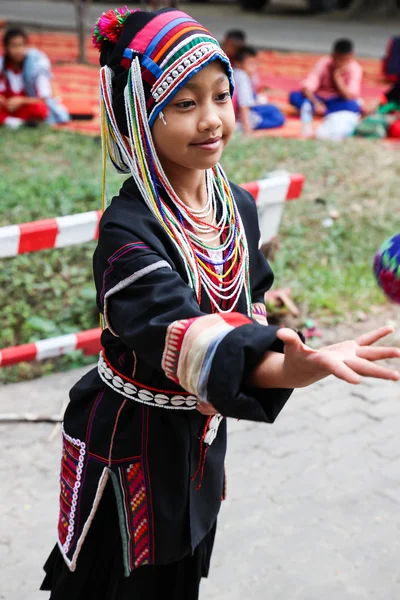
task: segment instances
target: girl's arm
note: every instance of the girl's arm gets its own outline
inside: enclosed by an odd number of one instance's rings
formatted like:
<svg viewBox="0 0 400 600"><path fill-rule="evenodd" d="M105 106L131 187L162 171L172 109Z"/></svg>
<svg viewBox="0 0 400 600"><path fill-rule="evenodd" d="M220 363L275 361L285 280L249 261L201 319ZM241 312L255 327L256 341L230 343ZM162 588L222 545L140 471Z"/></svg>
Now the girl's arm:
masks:
<svg viewBox="0 0 400 600"><path fill-rule="evenodd" d="M148 212L139 213L133 224L131 214L125 216L123 202L115 213L112 207L106 211L101 223L98 249L95 254L94 263L99 310L104 314L105 324L109 331L106 336L109 345L111 334L120 338L126 347L135 353L139 364L159 378L162 374L199 399L199 404L208 402L214 405L221 414L243 419L272 422L277 416L292 393L291 389L265 390L249 389L245 382L268 350L282 352L284 345L277 337L278 326L261 325L257 320L236 312L225 314L205 314L200 308L195 294L170 259L158 237L158 229L152 234L153 221L147 216ZM263 286L272 284L272 273L267 265L262 282L254 288L254 299L262 298ZM132 229L134 224L146 234L146 241L140 240Z"/></svg>
<svg viewBox="0 0 400 600"><path fill-rule="evenodd" d="M374 364L377 360L400 357L400 349L387 347L371 347L371 345L392 332L391 327L383 327L358 338L323 348L317 351L308 347L297 333L287 328L281 328L276 335L284 344L284 354L268 351L249 376L248 384L257 388L269 389L274 388L298 388L307 386L331 374L350 383L359 383L361 376L397 380L400 376L393 370ZM259 249L252 263L254 268L251 274L253 311L253 317L262 323L262 317L259 316L265 306L264 301L265 292L271 288L273 281L273 274L268 262ZM249 206L253 209L252 219L256 228L257 214L255 204L250 200ZM256 232L259 240L261 234L257 225Z"/></svg>
<svg viewBox="0 0 400 600"><path fill-rule="evenodd" d="M200 405L210 403L224 416L257 421L273 422L292 393L291 385L302 386L326 375L326 353L321 353L323 360L314 359L316 366L311 369L309 355L318 353L304 345L296 346L293 338L299 337L292 331L275 326L259 324L256 319L234 312L227 314L205 314L199 307L195 293L186 283L167 254L147 211L139 212L134 223L130 211L125 211L123 202L115 212L111 206L104 215L100 229L99 243L94 262L99 307L104 316L106 325L110 332L124 343L148 369L164 375L198 398ZM268 264L257 249L257 243L249 247L255 272L252 278L252 303L262 302L264 293L272 284L273 276ZM245 227L257 217L254 201L248 202L249 211L242 211ZM139 232L146 233L146 240L140 239L133 230L133 224ZM295 379L304 372L308 378ZM253 231L257 240L257 230L253 223ZM285 350L283 361L279 355Z"/></svg>
<svg viewBox="0 0 400 600"><path fill-rule="evenodd" d="M375 361L392 358L400 358L400 348L372 346L372 344L393 332L392 327L383 327L358 337L356 340L350 340L315 350L305 345L291 329L282 328L277 335L285 344L285 354L267 352L258 366L254 369L249 378L249 385L263 388L288 387L299 388L308 386L328 376L333 375L351 384L358 384L361 380L360 376L399 381L400 375L397 371L375 364Z"/></svg>
<svg viewBox="0 0 400 600"><path fill-rule="evenodd" d="M157 258L152 265L155 270L147 270L147 266L133 266L132 282L125 286L122 280L115 292L105 298L104 316L109 330L121 339L126 346L136 353L137 359L155 370L163 372L171 380L198 398L200 403L210 403L223 415L243 419L272 422L277 416L291 394L291 389L262 390L252 389L247 385L248 378L268 350L283 351L283 343L277 338L278 326L263 325L241 313L217 314L204 314L200 310L193 292L184 282L179 274Z"/></svg>

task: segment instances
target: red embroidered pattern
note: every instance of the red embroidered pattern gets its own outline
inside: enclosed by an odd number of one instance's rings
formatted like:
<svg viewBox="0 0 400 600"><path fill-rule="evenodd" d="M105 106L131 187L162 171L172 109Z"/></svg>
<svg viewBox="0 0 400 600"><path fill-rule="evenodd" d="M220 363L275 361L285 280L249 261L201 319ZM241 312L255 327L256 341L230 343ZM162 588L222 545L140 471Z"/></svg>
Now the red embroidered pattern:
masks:
<svg viewBox="0 0 400 600"><path fill-rule="evenodd" d="M59 539L65 553L68 552L74 533L76 506L77 508L79 490L81 483L81 477L85 456L85 443L77 439L72 438L63 432L63 443L60 478L60 509L58 527L58 531Z"/></svg>
<svg viewBox="0 0 400 600"><path fill-rule="evenodd" d="M125 471L127 490L126 506L131 543L130 546L130 566L131 570L140 566L149 564L150 550L149 520L146 487L144 475L141 463L137 462L131 464Z"/></svg>
<svg viewBox="0 0 400 600"><path fill-rule="evenodd" d="M211 347L219 344L223 336L227 334L232 329L251 323L251 319L240 313L232 312L230 313L217 313L175 321L168 326L162 362L162 367L166 375L172 380L199 397L198 385L192 385L195 380L199 381L202 374L202 361L197 361L200 366L200 372L192 372L190 379L192 384L188 386L189 376L189 370L193 361L193 357L201 355L205 358L207 352ZM213 337L201 335L208 329L213 332ZM181 360L185 366L178 377L179 368ZM189 340L183 352L184 343Z"/></svg>
<svg viewBox="0 0 400 600"><path fill-rule="evenodd" d="M258 302L253 304L252 311L253 316L258 315L259 315L266 318L267 314L265 305L262 303Z"/></svg>
<svg viewBox="0 0 400 600"><path fill-rule="evenodd" d="M178 320L170 324L168 328L165 345L165 349L162 361L162 366L167 376L173 381L178 384L180 383L177 374L179 359L184 337L190 326L201 317L189 318L191 319Z"/></svg>
<svg viewBox="0 0 400 600"><path fill-rule="evenodd" d="M268 324L267 317L267 313L265 305L262 303L254 303L252 309L252 318L259 323L263 325L267 325Z"/></svg>

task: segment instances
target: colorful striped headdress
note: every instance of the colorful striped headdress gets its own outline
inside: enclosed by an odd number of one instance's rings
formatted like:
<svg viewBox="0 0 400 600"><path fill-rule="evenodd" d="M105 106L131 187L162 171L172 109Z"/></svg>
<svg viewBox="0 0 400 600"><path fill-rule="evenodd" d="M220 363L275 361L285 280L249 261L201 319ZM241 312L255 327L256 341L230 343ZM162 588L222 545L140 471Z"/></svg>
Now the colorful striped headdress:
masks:
<svg viewBox="0 0 400 600"><path fill-rule="evenodd" d="M164 9L154 12L143 12L139 10L130 10L126 7L109 11L99 18L93 30L93 42L101 51L101 64L110 67L116 76L113 84L114 96L113 103L117 113L121 112L122 103L117 101L126 84L127 75L135 58L139 63L149 125L151 126L162 109L195 73L216 59L220 60L225 66L233 95L233 74L229 59L222 50L218 42L208 30L184 12L174 9Z"/></svg>

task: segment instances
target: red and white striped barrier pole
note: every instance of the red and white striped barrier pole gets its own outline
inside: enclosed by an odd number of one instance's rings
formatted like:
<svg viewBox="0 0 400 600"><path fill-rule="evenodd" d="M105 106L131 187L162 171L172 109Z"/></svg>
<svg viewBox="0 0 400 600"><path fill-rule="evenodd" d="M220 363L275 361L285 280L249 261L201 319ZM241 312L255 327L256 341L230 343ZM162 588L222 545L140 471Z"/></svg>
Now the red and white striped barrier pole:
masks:
<svg viewBox="0 0 400 600"><path fill-rule="evenodd" d="M257 207L261 238L261 246L267 243L277 236L284 209L285 202L300 197L304 182L304 176L300 174L291 174L284 172L271 173L271 175L262 180L241 185L242 187L251 193L255 199Z"/></svg>
<svg viewBox="0 0 400 600"><path fill-rule="evenodd" d="M87 242L98 238L98 232L99 222L102 214L100 210L61 217L42 220L23 224L0 227L0 258L16 256L20 254L54 248L60 248Z"/></svg>
<svg viewBox="0 0 400 600"><path fill-rule="evenodd" d="M278 172L277 174L273 173L269 177L253 182L241 184L242 187L251 193L257 203L265 201L272 203L284 200L292 200L297 198L301 195L305 181L305 177L301 174L291 174L284 172Z"/></svg>
<svg viewBox="0 0 400 600"><path fill-rule="evenodd" d="M102 211L90 211L84 213L32 222L23 224L0 227L0 258L10 257L29 252L34 252L46 249L66 247L98 239L98 229ZM300 196L305 178L299 174L292 175L284 173L271 176L259 181L244 184L241 186L252 194L256 202L258 210L263 243L269 241L278 231L285 201L294 199ZM263 219L263 216L268 214L268 218Z"/></svg>
<svg viewBox="0 0 400 600"><path fill-rule="evenodd" d="M0 258L16 256L20 254L53 248L59 248L82 243L97 239L101 211L92 211L79 214L0 228ZM300 197L304 182L304 176L300 174L289 174L285 172L279 172L259 181L243 184L243 188L250 192L256 201L261 231L261 244L267 243L277 234L285 202ZM96 354L101 350L100 337L102 331L98 328L78 333L64 335L35 342L0 350L0 366L9 366L26 361L38 361L67 354L76 350L83 350L86 355Z"/></svg>
<svg viewBox="0 0 400 600"><path fill-rule="evenodd" d="M67 354L76 350L83 350L86 355L91 355L99 353L101 349L100 337L101 333L101 329L97 328L74 334L69 334L8 348L0 351L0 366L10 366L21 362L34 360L38 361L49 358L52 358Z"/></svg>

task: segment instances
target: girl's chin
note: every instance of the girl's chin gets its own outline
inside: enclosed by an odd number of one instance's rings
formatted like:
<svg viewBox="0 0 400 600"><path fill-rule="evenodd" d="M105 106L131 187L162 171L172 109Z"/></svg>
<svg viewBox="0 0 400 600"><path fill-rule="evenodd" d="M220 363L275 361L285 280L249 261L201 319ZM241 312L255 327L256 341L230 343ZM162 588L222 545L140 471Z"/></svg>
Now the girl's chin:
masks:
<svg viewBox="0 0 400 600"><path fill-rule="evenodd" d="M196 155L196 157L191 158L190 162L191 164L191 168L198 169L202 169L202 170L211 168L215 166L220 160L222 155L222 148L221 151L210 153L204 157L204 154Z"/></svg>
<svg viewBox="0 0 400 600"><path fill-rule="evenodd" d="M210 169L214 167L218 164L219 160L219 156L218 158L214 158L213 160L203 161L196 161L198 162L192 164L191 168L195 170L200 170L202 171Z"/></svg>

